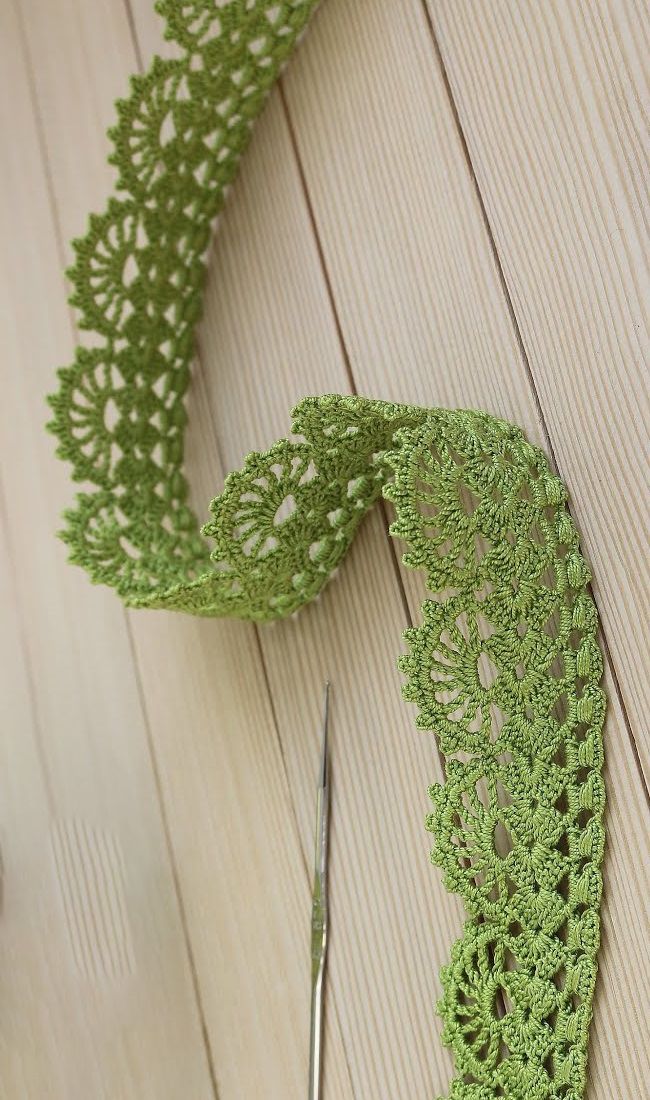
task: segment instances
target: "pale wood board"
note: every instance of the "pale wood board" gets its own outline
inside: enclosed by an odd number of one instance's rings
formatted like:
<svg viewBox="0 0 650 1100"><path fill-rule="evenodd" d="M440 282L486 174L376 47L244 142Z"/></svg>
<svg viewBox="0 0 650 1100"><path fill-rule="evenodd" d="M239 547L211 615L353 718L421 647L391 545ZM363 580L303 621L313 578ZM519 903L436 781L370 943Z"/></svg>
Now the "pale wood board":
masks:
<svg viewBox="0 0 650 1100"><path fill-rule="evenodd" d="M3 663L1 840L4 862L1 951L2 1021L0 1095L4 1098L47 1096L113 1098L126 1095L171 1100L184 1091L206 1100L213 1094L141 702L124 613L110 594L93 589L66 564L64 547L54 537L70 487L42 427L48 415L43 397L51 387L53 366L71 356L72 340L44 170L21 35L11 7L4 5L0 49L2 133L14 135L2 180L0 298L4 379L0 438L5 531L3 542Z"/></svg>
<svg viewBox="0 0 650 1100"><path fill-rule="evenodd" d="M271 628L122 611L111 592L91 588L51 537L71 487L41 427L54 366L69 359L74 339L61 269L90 209L100 209L111 186L104 132L129 73L169 48L148 2L21 1L19 12L3 0L3 239L1 308L5 380L2 414L3 564L3 695L10 733L2 745L6 795L0 820L7 947L0 955L11 1029L0 1029L0 1096L33 1098L302 1097L306 1091L309 879L322 681L334 682L335 795L332 846L332 934L325 1097L417 1100L445 1091L452 1068L433 1012L440 968L461 925L461 910L427 862L426 784L441 777L434 738L417 733L399 691L400 630L417 616L423 587L400 567L382 509L369 518L335 581L313 607ZM608 841L600 979L592 1035L589 1097L638 1097L650 1074L644 1027L650 1005L648 803L636 746L647 764L641 703L649 688L642 641L644 563L638 556L644 516L641 329L644 306L640 150L641 48L628 5L477 4L326 0L260 121L215 241L190 406L188 465L198 514L246 452L286 433L290 405L306 393L357 391L424 404L479 406L515 420L552 455L564 477L594 570L608 653ZM540 98L511 93L521 65ZM563 166L564 191L549 168L551 149ZM574 137L582 112L593 121Z"/></svg>

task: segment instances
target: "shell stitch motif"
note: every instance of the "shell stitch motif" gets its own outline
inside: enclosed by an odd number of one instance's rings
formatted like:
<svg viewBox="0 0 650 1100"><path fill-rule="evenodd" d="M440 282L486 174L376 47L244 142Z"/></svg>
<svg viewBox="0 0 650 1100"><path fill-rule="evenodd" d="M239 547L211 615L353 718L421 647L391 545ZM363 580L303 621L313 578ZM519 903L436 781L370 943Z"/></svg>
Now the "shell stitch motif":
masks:
<svg viewBox="0 0 650 1100"><path fill-rule="evenodd" d="M184 405L212 228L258 112L316 3L312 0L161 1L157 6L182 54L135 78L111 134L120 197L110 199L105 214L92 216L70 273L80 328L94 333L92 347L80 347L50 401L59 453L85 488L67 514L64 538L93 581L112 585L128 606L175 609L200 615L268 620L293 613L319 592L344 555L360 521L382 493L396 508L391 533L406 543L405 565L425 571L429 592L419 625L404 632L408 651L400 658L405 698L418 705L417 727L436 733L445 758L445 783L431 787L432 860L465 903L467 921L442 974L443 1041L453 1050L456 1072L449 1095L456 1100L580 1100L585 1088L588 1033L596 975L604 830L602 658L597 641L597 618L563 485L518 428L481 412L420 409L357 397L308 397L293 411L293 437L247 459L241 472L230 474L202 532L188 504L183 462Z"/></svg>

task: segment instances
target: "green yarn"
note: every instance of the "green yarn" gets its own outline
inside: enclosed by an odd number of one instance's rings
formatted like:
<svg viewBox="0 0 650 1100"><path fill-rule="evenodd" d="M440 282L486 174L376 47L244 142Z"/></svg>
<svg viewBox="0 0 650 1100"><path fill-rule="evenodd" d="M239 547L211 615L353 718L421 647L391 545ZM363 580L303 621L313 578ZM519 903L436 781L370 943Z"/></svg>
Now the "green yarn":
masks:
<svg viewBox="0 0 650 1100"><path fill-rule="evenodd" d="M588 1035L597 963L604 828L602 659L596 638L597 618L563 485L519 428L480 412L423 409L339 395L307 398L293 411L293 437L247 459L242 471L230 474L202 532L189 506L183 463L184 406L212 227L264 99L308 18L315 1L234 0L219 7L211 0L157 4L182 52L178 60L155 60L147 75L135 77L112 132L119 193L75 245L76 260L70 274L80 327L93 333L90 346L80 346L51 401L58 452L85 488L67 514L64 538L93 581L112 585L127 605L264 621L293 613L320 591L344 555L362 518L382 494L396 507L391 533L408 544L405 565L425 571L430 596L422 607L422 624L405 632L404 696L418 705L417 725L436 734L445 758L445 783L431 788L433 861L443 869L445 885L463 898L468 919L442 974L443 1041L453 1049L456 1072L449 1095L457 1100L578 1100L584 1094Z"/></svg>

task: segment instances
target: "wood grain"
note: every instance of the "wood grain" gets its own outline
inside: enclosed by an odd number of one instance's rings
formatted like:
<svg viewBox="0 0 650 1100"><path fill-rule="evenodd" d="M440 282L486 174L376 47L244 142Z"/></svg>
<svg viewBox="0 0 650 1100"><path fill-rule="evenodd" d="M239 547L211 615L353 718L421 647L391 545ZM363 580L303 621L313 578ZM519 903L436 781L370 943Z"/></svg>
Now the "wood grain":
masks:
<svg viewBox="0 0 650 1100"><path fill-rule="evenodd" d="M467 176L463 143L450 117L443 74L431 60L420 14L411 5L368 2L353 7L333 2L319 12L318 35L309 36L284 81L295 136L354 382L362 393L387 393L396 400L419 400L422 404L477 405L524 424L532 438L549 448L548 425L538 423L539 408L501 283L498 263L473 182ZM620 976L627 974L623 1005L649 1004L650 984L625 962L628 949L646 955L644 943L650 920L641 867L626 835L647 821L646 794L613 678L609 673L608 765L611 787L633 793L635 809L628 817L624 803L611 802L609 822L610 851L625 873L609 880L607 901L610 935L603 944L603 970L619 975L618 988L601 987L593 1036L591 1070L596 1095L599 1081L617 1094L634 1096L642 1077L631 1079L630 1065L638 1065L638 1051L643 1049L643 1013L626 1011L622 1034L618 1025L621 1001ZM445 313L432 311L429 331L419 314L413 317L413 302L434 301L449 295L456 306ZM636 946L613 935L619 912L630 912L641 905L638 940L633 919L621 917ZM411 615L416 619L422 595L421 583L405 577ZM610 1034L617 1029L630 1057L611 1061ZM385 118L400 119L387 136L381 137ZM418 93L404 93L404 68ZM399 64L410 43L409 64Z"/></svg>
<svg viewBox="0 0 650 1100"><path fill-rule="evenodd" d="M426 785L441 775L434 738L415 732L395 667L400 630L418 615L423 585L400 567L380 509L368 519L335 582L300 616L264 629L155 613L123 614L112 593L91 588L50 536L71 487L42 430L44 394L73 346L60 269L90 210L101 208L112 182L104 133L129 74L169 46L148 0L21 2L22 28L5 0L3 134L7 134L0 327L12 362L30 366L7 374L1 418L4 493L0 649L11 733L0 749L9 783L0 820L7 946L0 955L12 1026L0 1026L0 1096L35 1098L302 1097L306 1078L309 880L322 682L333 680L332 938L325 1083L327 1100L417 1100L446 1090L452 1068L432 1009L439 992L437 972L462 924L460 908L427 862ZM356 391L429 405L472 405L514 419L553 456L566 480L594 567L611 660L608 666L608 841L600 980L593 1028L589 1098L642 1096L650 1071L644 1025L650 1007L648 805L632 737L644 748L635 690L648 691L631 567L639 550L641 361L627 326L647 305L640 264L643 220L640 155L642 48L628 5L476 4L326 0L260 122L215 240L189 408L188 465L198 514L246 452L287 433L289 406L306 393ZM610 480L596 493L590 465Z"/></svg>
<svg viewBox="0 0 650 1100"><path fill-rule="evenodd" d="M5 523L2 560L3 704L1 831L5 867L1 954L3 1006L0 1047L0 1093L3 1097L142 1098L173 1100L186 1090L204 1100L214 1096L150 755L124 613L109 594L90 587L66 562L64 547L53 537L71 488L44 431L45 393L51 389L54 366L71 356L72 338L33 92L23 37L12 7L2 5L0 130L11 135L1 187L0 323L3 351L3 399L0 410L0 447ZM117 903L100 879L63 897L50 837L58 823L74 821L90 836L112 836L125 855L118 895L129 922L129 964L109 967L99 945L117 945L106 921ZM85 951L86 966L77 967L70 932L74 926L78 951Z"/></svg>
<svg viewBox="0 0 650 1100"><path fill-rule="evenodd" d="M413 740L409 716L400 704L395 659L405 615L379 516L373 518L342 572L341 579L305 616L259 631L261 650L269 680L306 863L312 859L314 783L317 765L319 716L323 681L328 674L335 685L335 727L350 734L337 742L336 820L347 824L333 829L332 912L344 914L346 937L332 933L329 992L346 1041L350 1081L342 1095L407 1095L444 1088L450 1061L437 1045L437 1025L430 1007L436 996L435 973L462 921L457 903L443 892L428 865L424 816L427 810L426 785L440 775L436 746ZM330 307L280 98L274 93L224 217L212 260L199 343L201 361L194 380L190 436L192 453L211 474L212 481L195 469L193 479L203 498L215 491L216 439L226 468L238 464L249 447L263 447L289 429L288 410L304 393L348 389L345 363ZM383 759L371 763L372 744L388 724L393 734L382 746ZM241 269L241 239L256 242L247 257L245 279ZM375 697L374 685L390 679L393 697ZM385 819L372 850L373 812ZM246 883L237 883L237 905L246 907ZM376 950L390 931L391 953ZM383 831L388 831L390 842L376 849ZM384 639L380 646L368 645L368 638Z"/></svg>
<svg viewBox="0 0 650 1100"><path fill-rule="evenodd" d="M125 871L123 851L115 835L104 829L93 828L83 821L62 819L55 822L51 834L51 843L63 904L71 949L77 970L88 978L122 977L134 972L135 964L130 923L126 904L124 879Z"/></svg>
<svg viewBox="0 0 650 1100"><path fill-rule="evenodd" d="M587 2L502 3L430 0L431 13L523 344L561 475L570 485L574 510L594 572L594 587L624 700L650 783L647 656L650 643L650 489L648 479L650 405L648 308L650 299L648 168L649 154L647 57L638 52L649 25L647 10L635 13L625 3Z"/></svg>

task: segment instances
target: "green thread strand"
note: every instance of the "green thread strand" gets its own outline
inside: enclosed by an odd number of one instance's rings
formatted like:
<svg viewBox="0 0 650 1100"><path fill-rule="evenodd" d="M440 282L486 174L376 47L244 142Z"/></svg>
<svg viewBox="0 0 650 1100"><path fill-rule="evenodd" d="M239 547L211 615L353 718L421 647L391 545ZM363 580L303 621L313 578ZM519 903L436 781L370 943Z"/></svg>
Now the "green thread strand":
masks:
<svg viewBox="0 0 650 1100"><path fill-rule="evenodd" d="M445 782L431 787L432 861L441 868L447 888L463 897L467 920L442 977L443 1040L453 1051L456 1073L449 1092L453 1100L580 1100L585 1090L588 1034L597 965L604 829L602 658L597 640L597 617L563 485L517 427L481 412L415 408L357 397L325 396L304 399L293 412L292 437L248 457L242 470L229 475L202 532L190 507L183 468L184 407L212 228L265 98L315 6L314 1L235 0L217 7L212 0L162 1L157 5L181 51L177 60L155 60L147 75L133 77L130 97L117 105L118 122L111 132L119 191L75 246L71 279L80 328L92 333L92 345L78 347L73 365L59 371L59 390L50 399L59 453L85 487L64 519L71 560L84 567L93 581L113 586L127 605L266 621L293 613L318 593L341 561L363 516L382 494L396 509L391 533L406 544L405 565L424 570L430 595L423 605L421 625L405 631L404 696L418 707L417 727L436 733L445 759Z"/></svg>

